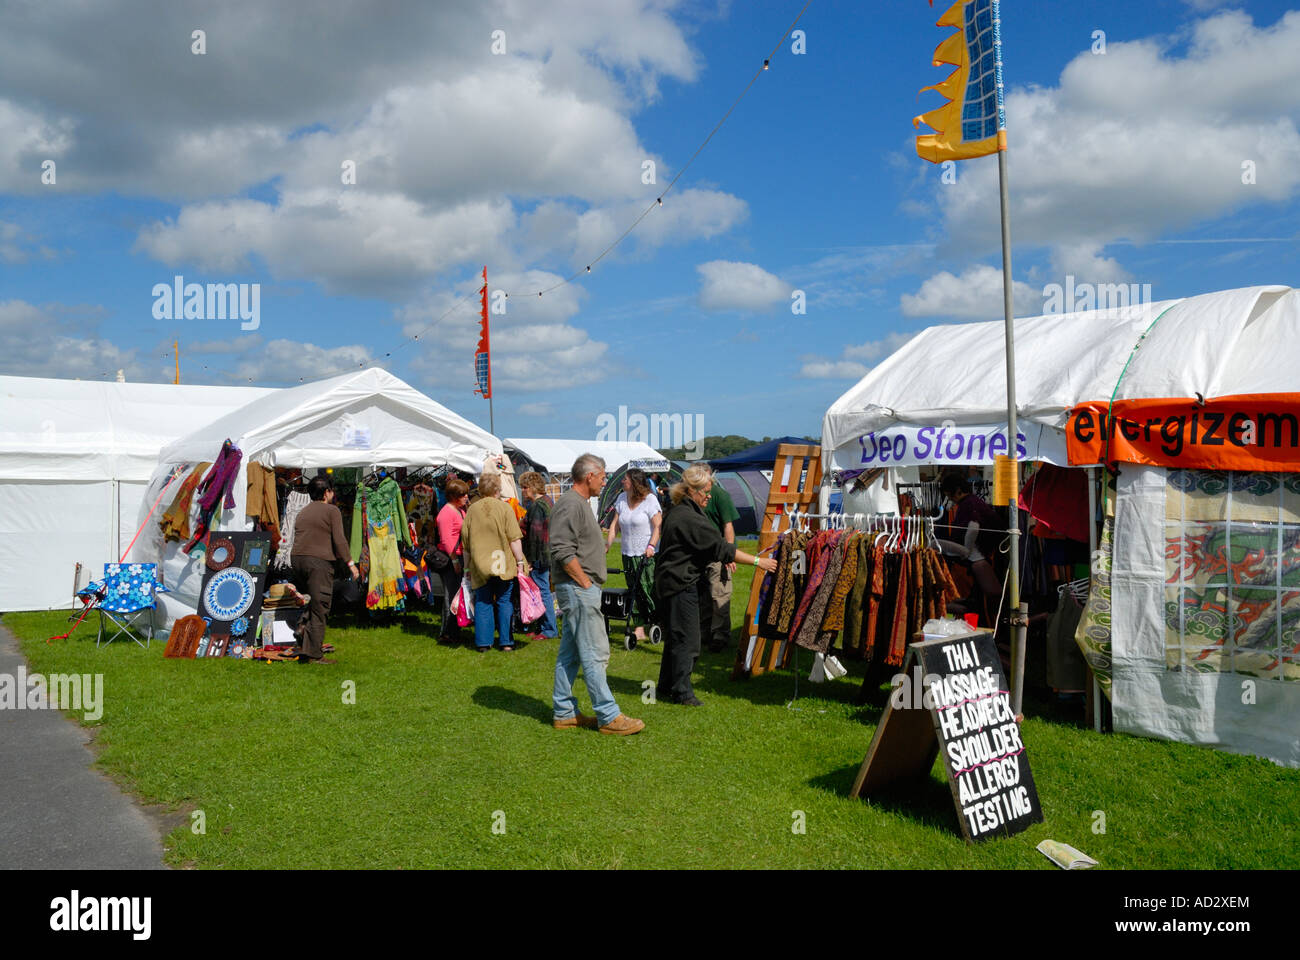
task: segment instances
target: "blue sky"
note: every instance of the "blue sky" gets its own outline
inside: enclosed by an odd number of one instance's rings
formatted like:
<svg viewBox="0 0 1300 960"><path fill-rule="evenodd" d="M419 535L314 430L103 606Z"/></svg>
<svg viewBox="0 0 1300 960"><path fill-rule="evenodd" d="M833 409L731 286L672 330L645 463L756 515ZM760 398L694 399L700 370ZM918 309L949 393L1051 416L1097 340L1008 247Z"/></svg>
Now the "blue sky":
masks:
<svg viewBox="0 0 1300 960"><path fill-rule="evenodd" d="M488 404L472 393L475 304L445 311L472 290L485 263L491 288L511 291L505 316L492 318L497 435L595 437L597 416L618 410L703 415L707 434L816 435L827 406L915 331L934 324L1001 317L995 157L962 162L953 185L914 153L911 117L939 105L937 94L917 92L948 73L929 64L943 2L814 0L800 21L807 53L792 54L790 40L667 197L588 277L538 299L535 292L580 269L653 201L718 121L804 4L797 2L718 3L663 0L495 0L471 3L226 4L113 2L87 6L53 0L0 13L0 373L170 381L172 339L180 338L183 382L283 386L378 363L484 427ZM1296 283L1300 265L1300 13L1286 3L1192 0L1009 3L1002 5L1017 313L1040 314L1047 283L1150 283L1155 300L1260 283ZM235 319L156 320L152 288L180 274L189 282L260 284L260 327L246 332ZM807 314L790 313L793 290L806 292ZM643 160L655 160L657 184L642 184ZM356 161L356 184L340 182L344 160ZM41 183L42 161L55 161L56 183ZM192 30L204 29L205 53L194 53ZM492 53L493 30L504 31L505 53Z"/></svg>

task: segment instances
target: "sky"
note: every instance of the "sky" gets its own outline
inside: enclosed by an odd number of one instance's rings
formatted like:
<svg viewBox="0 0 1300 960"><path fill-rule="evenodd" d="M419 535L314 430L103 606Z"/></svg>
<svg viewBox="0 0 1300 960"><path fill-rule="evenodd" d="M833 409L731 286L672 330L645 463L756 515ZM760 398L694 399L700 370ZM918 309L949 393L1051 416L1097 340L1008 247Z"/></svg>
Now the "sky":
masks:
<svg viewBox="0 0 1300 960"><path fill-rule="evenodd" d="M218 6L199 0L10 0L0 6L0 374L170 383L179 340L182 383L287 386L379 365L485 428L489 404L473 392L481 269L501 313L492 315L494 429L498 436L596 438L602 415L673 414L713 435L819 435L824 411L870 369L926 326L1001 318L1002 297L996 157L963 161L949 172L916 156L912 118L943 102L926 88L951 72L931 65L943 0L712 0L228 0ZM1002 11L1015 306L1018 316L1041 315L1050 284L1148 283L1154 301L1267 282L1300 286L1300 13L1286 2L1195 0L1003 0ZM179 275L187 284L242 284L250 317L170 314L163 293Z"/></svg>

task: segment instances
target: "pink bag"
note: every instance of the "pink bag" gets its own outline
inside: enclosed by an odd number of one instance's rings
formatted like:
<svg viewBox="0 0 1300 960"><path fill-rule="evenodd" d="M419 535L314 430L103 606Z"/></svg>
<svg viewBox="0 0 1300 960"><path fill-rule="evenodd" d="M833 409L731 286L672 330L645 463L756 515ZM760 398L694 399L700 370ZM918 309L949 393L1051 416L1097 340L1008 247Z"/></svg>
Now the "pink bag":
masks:
<svg viewBox="0 0 1300 960"><path fill-rule="evenodd" d="M541 620L545 615L545 606L538 586L527 575L519 574L518 579L521 602L520 619L526 625Z"/></svg>
<svg viewBox="0 0 1300 960"><path fill-rule="evenodd" d="M460 587L451 602L451 609L456 618L458 626L464 628L472 624L474 616L474 601L468 575L464 575Z"/></svg>

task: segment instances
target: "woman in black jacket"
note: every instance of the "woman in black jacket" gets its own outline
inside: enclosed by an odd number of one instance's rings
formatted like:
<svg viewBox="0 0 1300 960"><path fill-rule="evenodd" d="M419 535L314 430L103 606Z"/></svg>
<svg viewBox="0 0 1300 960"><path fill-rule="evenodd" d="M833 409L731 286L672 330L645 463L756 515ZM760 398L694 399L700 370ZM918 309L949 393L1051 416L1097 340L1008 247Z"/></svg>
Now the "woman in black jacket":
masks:
<svg viewBox="0 0 1300 960"><path fill-rule="evenodd" d="M656 696L658 700L693 706L701 705L691 686L691 673L700 653L701 641L699 629L700 586L708 587L704 572L710 562L750 563L767 572L776 570L775 559L755 557L726 542L717 528L702 511L710 498L712 474L707 466L697 464L686 469L682 481L672 487L673 508L666 512L655 573L655 586L666 636Z"/></svg>

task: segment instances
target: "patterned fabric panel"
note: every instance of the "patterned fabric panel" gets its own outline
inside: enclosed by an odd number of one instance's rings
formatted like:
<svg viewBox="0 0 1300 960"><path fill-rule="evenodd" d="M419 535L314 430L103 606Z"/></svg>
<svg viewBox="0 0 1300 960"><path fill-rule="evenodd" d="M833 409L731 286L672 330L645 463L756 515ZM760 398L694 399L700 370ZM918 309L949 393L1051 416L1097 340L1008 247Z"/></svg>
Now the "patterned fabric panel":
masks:
<svg viewBox="0 0 1300 960"><path fill-rule="evenodd" d="M1164 603L1167 668L1205 673L1227 672L1268 679L1300 682L1300 474L1222 472L1206 470L1169 470L1167 477L1165 539L1166 581Z"/></svg>

